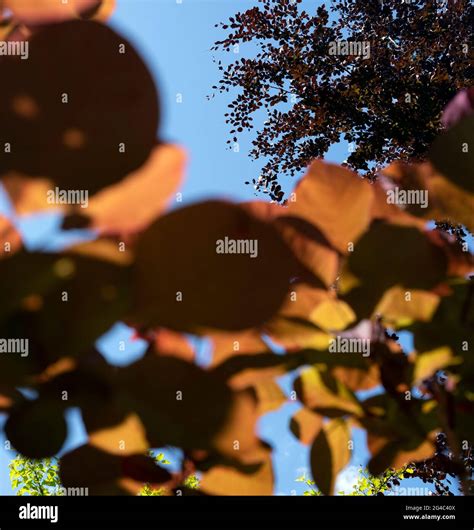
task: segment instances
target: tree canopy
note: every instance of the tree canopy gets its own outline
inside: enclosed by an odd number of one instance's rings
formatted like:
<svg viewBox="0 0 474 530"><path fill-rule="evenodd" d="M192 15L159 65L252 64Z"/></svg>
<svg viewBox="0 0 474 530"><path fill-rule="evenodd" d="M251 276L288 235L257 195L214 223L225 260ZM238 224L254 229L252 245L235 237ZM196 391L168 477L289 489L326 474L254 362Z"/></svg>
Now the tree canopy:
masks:
<svg viewBox="0 0 474 530"><path fill-rule="evenodd" d="M286 195L280 181L283 174L296 175L315 158L324 156L332 145L344 140L350 145L346 165L373 178L377 170L394 160L422 159L441 128L440 119L441 111L457 91L472 84L474 73L470 48L473 36L474 9L470 1L442 2L435 0L417 0L406 2L395 0L336 0L329 9L323 4L315 10L313 1L306 7L302 0L259 0L260 5L238 13L219 26L228 32L227 37L215 43L214 50L234 51L242 46L237 59L227 64L226 57L218 61L222 77L214 89L221 92L237 93L229 107L227 122L231 125L229 144L235 143L242 132L257 128L250 156L266 161L260 176L253 179L254 185L275 200L282 201ZM245 45L249 41L257 46L258 54L245 58Z"/></svg>

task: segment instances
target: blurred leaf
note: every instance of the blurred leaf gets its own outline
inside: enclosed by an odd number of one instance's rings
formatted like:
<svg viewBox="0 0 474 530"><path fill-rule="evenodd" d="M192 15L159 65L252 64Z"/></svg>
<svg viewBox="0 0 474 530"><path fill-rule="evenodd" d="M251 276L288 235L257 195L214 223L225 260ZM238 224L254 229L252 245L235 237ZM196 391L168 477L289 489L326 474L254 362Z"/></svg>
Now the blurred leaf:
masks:
<svg viewBox="0 0 474 530"><path fill-rule="evenodd" d="M62 254L46 254L21 252L0 261L0 275L2 279L0 294L3 303L0 308L0 333L2 337L27 340L28 351L26 356L12 355L4 359L0 380L6 380L10 376L16 381L28 374L38 374L63 357L77 356L89 350L94 341L116 322L124 318L129 308L129 267L74 254L74 249Z"/></svg>
<svg viewBox="0 0 474 530"><path fill-rule="evenodd" d="M212 357L211 366L215 366L234 356L252 354L257 351L266 352L271 351L263 339L260 332L255 329L251 329L235 332L225 332L217 330L213 330L207 335L211 341L212 353Z"/></svg>
<svg viewBox="0 0 474 530"><path fill-rule="evenodd" d="M365 368L346 367L342 366L336 366L330 369L330 374L353 392L361 390L369 390L381 384L380 375L380 370L378 366L379 365L367 363Z"/></svg>
<svg viewBox="0 0 474 530"><path fill-rule="evenodd" d="M30 458L45 458L57 454L63 445L67 434L67 426L63 414L63 407L60 403L49 400L37 400L20 402L11 410L5 426L5 432L7 437L11 442L14 448L22 454Z"/></svg>
<svg viewBox="0 0 474 530"><path fill-rule="evenodd" d="M193 362L195 358L195 352L193 347L185 335L162 328L158 328L154 334L154 343L157 354L162 355L175 356L189 362Z"/></svg>
<svg viewBox="0 0 474 530"><path fill-rule="evenodd" d="M394 286L386 291L382 298L374 310L374 315L380 315L387 326L391 328L397 328L404 327L417 320L426 322L430 321L440 301L440 297L432 292L420 290L407 290L398 286Z"/></svg>
<svg viewBox="0 0 474 530"><path fill-rule="evenodd" d="M217 451L220 455L246 464L250 460L258 453L261 443L257 436L257 424L260 412L257 394L248 389L242 391L234 392L232 398L228 414L225 421L217 433L212 442L212 448Z"/></svg>
<svg viewBox="0 0 474 530"><path fill-rule="evenodd" d="M447 259L443 250L431 242L427 235L416 228L397 226L376 221L361 239L348 258L347 267L351 275L358 279L358 284L342 297L352 308L360 319L370 317L386 290L392 287L397 286L410 290L415 289L429 290L444 280L447 272Z"/></svg>
<svg viewBox="0 0 474 530"><path fill-rule="evenodd" d="M306 221L297 217L286 216L278 218L275 222L275 225L278 229L284 240L291 249L298 260L321 281L324 285L328 287L333 284L336 279L338 271L340 258L338 253L315 226Z"/></svg>
<svg viewBox="0 0 474 530"><path fill-rule="evenodd" d="M0 412L8 412L16 402L23 400L21 393L14 388L6 385L0 385Z"/></svg>
<svg viewBox="0 0 474 530"><path fill-rule="evenodd" d="M126 410L134 411L139 417L145 428L146 436L152 447L161 447L169 445L185 448L210 448L215 437L224 427L228 420L232 404L232 392L217 376L181 359L167 356L147 356L139 361L118 371L117 382L120 392L117 398Z"/></svg>
<svg viewBox="0 0 474 530"><path fill-rule="evenodd" d="M456 95L448 104L445 108L441 120L444 126L448 129L458 123L464 116L468 116L474 112L474 90L473 87L459 91Z"/></svg>
<svg viewBox="0 0 474 530"><path fill-rule="evenodd" d="M387 468L400 468L412 462L424 460L433 456L434 452L434 445L432 441L420 439L416 439L413 449L404 449L404 442L400 441L387 441L376 453L369 462L368 467L370 473L374 475L379 475L384 472ZM370 450L371 445L368 446Z"/></svg>
<svg viewBox="0 0 474 530"><path fill-rule="evenodd" d="M186 163L186 152L181 148L174 145L161 145L153 149L150 156L142 166L127 176L120 182L105 188L97 193L91 200L86 213L91 219L91 228L106 234L129 234L138 232L144 229L159 216L171 200L172 194L178 189L182 182Z"/></svg>
<svg viewBox="0 0 474 530"><path fill-rule="evenodd" d="M290 429L294 436L299 439L301 443L308 445L312 443L315 437L319 432L323 425L323 417L319 414L313 412L307 408L303 407L298 412L294 414L290 421Z"/></svg>
<svg viewBox="0 0 474 530"><path fill-rule="evenodd" d="M258 470L253 473L245 473L234 468L223 466L216 466L203 474L201 482L201 488L203 492L213 495L270 495L274 494L273 485L274 478L273 474L271 454L268 450L265 455L261 457Z"/></svg>
<svg viewBox="0 0 474 530"><path fill-rule="evenodd" d="M266 323L263 329L273 342L291 351L296 349L305 348L310 348L323 350L327 349L331 335L324 331L311 322L303 319L290 317L280 316L277 315Z"/></svg>
<svg viewBox="0 0 474 530"><path fill-rule="evenodd" d="M342 167L317 160L311 166L308 173L299 183L294 191L294 197L289 200L288 214L305 220L319 228L326 238L343 254L347 254L349 243L355 243L367 228L370 222L370 206L373 200L373 192L369 184L354 173Z"/></svg>
<svg viewBox="0 0 474 530"><path fill-rule="evenodd" d="M20 250L23 244L22 241L22 237L18 230L14 227L10 220L0 214L0 259L4 256L12 255L13 254Z"/></svg>
<svg viewBox="0 0 474 530"><path fill-rule="evenodd" d="M316 485L324 495L330 495L334 493L335 482L338 474L348 463L351 456L349 448L350 432L346 422L342 419L334 419L324 425L322 429L316 437L311 448L311 455L310 455L312 475Z"/></svg>
<svg viewBox="0 0 474 530"><path fill-rule="evenodd" d="M451 349L447 347L442 347L434 350L417 354L414 360L413 384L417 384L430 377L438 371L443 369L456 362L453 356Z"/></svg>
<svg viewBox="0 0 474 530"><path fill-rule="evenodd" d="M50 180L62 190L86 191L90 196L103 187L114 183L141 166L148 158L155 143L159 114L156 89L152 76L130 42L110 28L97 22L74 20L47 26L33 35L30 41L28 60L20 60L14 56L7 56L2 63L2 83L0 87L0 117L2 124L0 140L16 146L2 162L2 174L12 170L20 175ZM55 9L69 9L56 3Z"/></svg>
<svg viewBox="0 0 474 530"><path fill-rule="evenodd" d="M119 425L102 429L89 433L89 444L92 446L113 454L127 455L146 452L150 445L146 438L146 433L143 425L139 418L136 414L132 413Z"/></svg>
<svg viewBox="0 0 474 530"><path fill-rule="evenodd" d="M88 445L84 445L62 456L60 463L60 475L63 486L67 488L88 488L88 495L137 495L145 482L155 488L171 479L169 472L157 465L154 460L149 456L138 454L125 456L113 455Z"/></svg>
<svg viewBox="0 0 474 530"><path fill-rule="evenodd" d="M338 415L349 414L359 415L363 412L361 407L353 393L327 371L322 371L315 367L311 367L303 371L294 383L294 388L299 399L304 405L315 412L323 414L332 411L340 411Z"/></svg>
<svg viewBox="0 0 474 530"><path fill-rule="evenodd" d="M474 369L474 363L471 358L469 345L474 342L474 288L471 281L451 283L451 295L442 298L430 322L416 322L408 328L414 335L414 346L418 352L422 352L436 350L442 347L449 347L455 356L460 356L464 358L464 368L468 368L467 364Z"/></svg>
<svg viewBox="0 0 474 530"><path fill-rule="evenodd" d="M92 18L96 20L106 20L113 10L115 6L115 0L69 0L65 3L55 0L5 0L5 6L12 11L14 19L30 26L41 26L45 24L56 23L74 18L83 17Z"/></svg>
<svg viewBox="0 0 474 530"><path fill-rule="evenodd" d="M275 380L264 380L256 383L253 387L256 393L258 406L258 414L261 415L277 410L289 400Z"/></svg>
<svg viewBox="0 0 474 530"><path fill-rule="evenodd" d="M428 200L425 209L419 205L407 205L405 210L398 209L401 213L403 210L406 217L409 212L428 220L434 219L440 221L447 219L464 225L473 231L474 195L443 176L428 162L417 164L410 164L399 162L394 162L389 167L384 169L382 174L389 178L402 189L426 192ZM392 222L398 222L400 215L388 216ZM385 208L397 208L393 205L389 205ZM384 200L387 201L387 196L384 192Z"/></svg>
<svg viewBox="0 0 474 530"><path fill-rule="evenodd" d="M455 125L448 130L444 132L435 139L428 154L429 159L435 168L457 185L472 193L474 192L474 181L472 177L472 169L474 166L474 162L472 146L474 143L474 116L472 114L463 118Z"/></svg>
<svg viewBox="0 0 474 530"><path fill-rule="evenodd" d="M234 204L214 201L209 201L174 211L162 217L139 236L137 247L137 256L134 280L137 286L135 310L135 321L146 326L162 326L181 331L197 332L206 327L227 330L241 330L259 325L275 314L283 301L289 286L290 278L295 271L295 261L272 226L249 216L244 209ZM244 246L239 253L225 248L225 241L241 242Z"/></svg>
<svg viewBox="0 0 474 530"><path fill-rule="evenodd" d="M310 319L313 323L325 330L336 331L344 330L352 323L356 320L356 316L349 305L343 301L339 300L326 300L321 303L311 312Z"/></svg>

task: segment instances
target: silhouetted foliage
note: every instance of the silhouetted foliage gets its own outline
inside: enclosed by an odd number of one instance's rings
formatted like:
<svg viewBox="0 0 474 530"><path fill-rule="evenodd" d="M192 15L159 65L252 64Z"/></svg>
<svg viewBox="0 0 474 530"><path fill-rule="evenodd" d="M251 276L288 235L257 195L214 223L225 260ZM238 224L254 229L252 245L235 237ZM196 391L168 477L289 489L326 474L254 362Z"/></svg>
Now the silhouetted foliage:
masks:
<svg viewBox="0 0 474 530"><path fill-rule="evenodd" d="M213 49L229 51L242 46L241 54L245 54L244 44L251 41L259 48L256 57L239 57L227 66L219 60L222 77L215 89L224 92L238 88L238 94L229 106L227 121L232 126L230 143L236 142L240 133L265 120L264 126L258 125L251 155L256 158L268 159L259 178L253 180L254 185L277 201L283 200L284 194L279 181L282 174L294 175L307 166L312 159L323 156L331 146L342 139L351 145L347 165L372 177L376 170L392 160L424 157L428 148L440 130L440 112L458 90L472 83L474 72L468 46L473 37L474 9L470 1L442 2L435 0L419 0L407 2L396 0L339 0L331 3L330 10L323 5L315 9L310 1L307 6L300 0L260 0L261 5L238 13L220 26L229 32L227 37L217 42Z"/></svg>

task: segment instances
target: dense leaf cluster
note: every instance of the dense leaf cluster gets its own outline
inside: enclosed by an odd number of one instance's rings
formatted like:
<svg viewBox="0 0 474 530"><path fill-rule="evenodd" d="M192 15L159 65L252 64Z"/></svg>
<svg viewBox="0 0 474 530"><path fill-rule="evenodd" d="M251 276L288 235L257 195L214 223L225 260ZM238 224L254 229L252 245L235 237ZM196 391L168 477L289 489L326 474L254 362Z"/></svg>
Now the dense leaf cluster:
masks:
<svg viewBox="0 0 474 530"><path fill-rule="evenodd" d="M285 197L280 181L283 174L296 175L315 158L324 156L332 145L342 140L349 143L348 165L353 169L374 176L376 170L396 159L405 160L411 157L423 157L440 129L440 112L459 89L472 83L474 74L470 44L473 38L474 14L472 3L467 0L446 3L433 0L398 1L337 0L328 10L324 4L315 9L314 2L305 3L301 0L260 0L260 5L238 13L220 26L228 32L228 37L215 43L214 50L235 51L242 47L237 59L229 64L219 61L222 77L215 89L222 92L238 90L226 116L231 127L229 144L236 142L243 131L258 128L250 155L266 161L260 178L253 180L254 186L279 202ZM360 43L365 53L355 53L359 49L347 47L348 53L339 44L339 53L332 53L332 45L339 43ZM259 47L255 57L241 57L249 41Z"/></svg>

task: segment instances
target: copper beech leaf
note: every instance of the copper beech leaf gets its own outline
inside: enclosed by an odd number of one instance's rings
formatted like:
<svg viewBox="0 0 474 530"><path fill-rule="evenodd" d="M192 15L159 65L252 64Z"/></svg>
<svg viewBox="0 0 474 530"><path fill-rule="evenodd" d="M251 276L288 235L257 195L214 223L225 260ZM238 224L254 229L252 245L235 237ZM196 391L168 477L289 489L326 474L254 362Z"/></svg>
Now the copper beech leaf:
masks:
<svg viewBox="0 0 474 530"><path fill-rule="evenodd" d="M340 331L345 329L356 320L356 315L348 304L341 300L334 299L330 300L325 300L316 306L310 315L310 321L312 322L324 330L331 331Z"/></svg>
<svg viewBox="0 0 474 530"><path fill-rule="evenodd" d="M13 387L6 385L0 384L0 413L4 412L8 412L13 406L17 402L22 401L23 398L21 393Z"/></svg>
<svg viewBox="0 0 474 530"><path fill-rule="evenodd" d="M89 444L95 447L113 454L125 455L146 452L150 446L146 438L146 433L143 425L140 419L135 413L130 413L121 424L115 426L102 428L89 434Z"/></svg>
<svg viewBox="0 0 474 530"><path fill-rule="evenodd" d="M27 61L15 56L5 57L2 63L2 83L0 87L0 117L2 124L0 140L15 146L8 157L2 157L0 171L2 175L10 171L26 176L49 180L61 190L87 191L90 196L105 186L116 182L142 165L148 158L155 144L159 117L157 92L152 76L130 42L110 28L97 22L73 20L47 26L34 34L29 43L29 57Z"/></svg>
<svg viewBox="0 0 474 530"><path fill-rule="evenodd" d="M350 434L350 430L345 420L341 419L334 419L325 424L314 440L311 449L310 457L312 476L319 490L325 495L329 495L333 494L336 480L338 474L349 462L351 455L349 448Z"/></svg>
<svg viewBox="0 0 474 530"><path fill-rule="evenodd" d="M245 472L234 467L223 465L217 465L213 467L207 472L203 473L200 487L205 493L213 495L272 495L274 492L274 479L271 452L267 450L258 452L256 462L256 469L252 472Z"/></svg>
<svg viewBox="0 0 474 530"><path fill-rule="evenodd" d="M426 234L416 228L396 226L376 221L357 244L353 252L349 255L348 260L350 271L360 280L382 290L397 284L409 288L417 288L426 289L433 287L444 279L447 268L447 261L442 251L430 241Z"/></svg>
<svg viewBox="0 0 474 530"><path fill-rule="evenodd" d="M428 291L418 290L408 290L395 286L386 291L382 298L374 310L374 314L381 316L388 327L393 328L397 328L404 327L417 320L426 322L430 321L440 301L440 297L434 293Z"/></svg>
<svg viewBox="0 0 474 530"><path fill-rule="evenodd" d="M459 91L448 104L444 110L441 119L443 126L448 129L460 121L463 117L468 116L474 113L474 88L470 86L470 88Z"/></svg>
<svg viewBox="0 0 474 530"><path fill-rule="evenodd" d="M48 191L54 188L52 180L45 178L39 178L31 177L14 171L10 171L2 175L1 180L3 186L15 211L18 215L22 215L44 210L51 210L62 209L62 206L48 202Z"/></svg>
<svg viewBox="0 0 474 530"><path fill-rule="evenodd" d="M248 460L252 461L254 455L260 451L261 443L257 436L257 423L261 410L257 392L247 388L247 389L234 392L231 399L227 416L225 420L212 441L212 449L218 452L221 456L239 461L245 464Z"/></svg>
<svg viewBox="0 0 474 530"><path fill-rule="evenodd" d="M69 0L65 2L54 0L5 0L5 5L11 12L16 21L34 27L52 23L56 23L76 18L85 18L97 20L106 20L112 12L115 6L115 0Z"/></svg>
<svg viewBox="0 0 474 530"><path fill-rule="evenodd" d="M335 248L345 255L348 251L348 245L356 242L367 228L371 219L370 207L373 200L373 192L369 183L365 181L349 170L336 165L317 160L310 167L307 174L298 184L289 200L288 215L299 217L316 226Z"/></svg>
<svg viewBox="0 0 474 530"><path fill-rule="evenodd" d="M329 343L330 336L327 332L322 330L310 318L314 311L323 303L331 300L333 295L330 291L304 283L299 283L292 287L278 313L264 325L263 330L272 340L288 349L307 347L326 349Z"/></svg>
<svg viewBox="0 0 474 530"><path fill-rule="evenodd" d="M233 394L226 384L214 374L179 358L152 354L118 371L116 383L118 387L117 401L125 410L135 412L144 427L147 439L152 447L171 445L184 448L210 448L217 434L225 428L232 410Z"/></svg>
<svg viewBox="0 0 474 530"><path fill-rule="evenodd" d="M474 181L472 173L474 165L474 157L472 147L474 140L474 115L470 114L462 119L452 127L437 137L430 149L428 156L432 164L438 171L449 179L455 184L472 193L474 192Z"/></svg>
<svg viewBox="0 0 474 530"><path fill-rule="evenodd" d="M1 215L0 214L0 259L4 256L11 255L20 250L23 244L22 241L22 237L18 230L14 226L9 219Z"/></svg>
<svg viewBox="0 0 474 530"><path fill-rule="evenodd" d="M236 332L211 331L208 336L211 342L212 354L211 366L216 366L233 356L240 355L252 354L257 351L268 352L271 350L264 341L260 332L256 329L250 329Z"/></svg>
<svg viewBox="0 0 474 530"><path fill-rule="evenodd" d="M162 213L173 194L182 183L186 160L186 153L182 148L172 145L162 145L153 149L150 156L141 167L125 177L122 181L105 188L97 193L90 201L86 213L91 219L90 228L105 234L131 234L144 229Z"/></svg>
<svg viewBox="0 0 474 530"><path fill-rule="evenodd" d="M404 211L392 204L386 204L383 208L383 213L381 217L389 218L391 222L399 223L413 217L409 214L415 215L427 220L434 220L443 221L447 219L452 222L465 225L472 231L474 227L474 194L459 186L457 181L452 181L447 178L428 162L411 164L400 162L395 162L383 170L381 178L382 183L386 177L394 184L388 188L395 186L403 192L415 195L421 193L425 194L426 203L420 204L411 200L409 204L403 205ZM379 204L387 203L388 193L387 190L380 199ZM411 224L417 224L411 220ZM394 209L398 210L396 215ZM409 224L407 220L405 224Z"/></svg>
<svg viewBox="0 0 474 530"><path fill-rule="evenodd" d="M454 358L451 348L445 347L441 347L434 350L417 354L414 359L413 382L415 384L420 384L423 380L428 378L435 374L438 370L442 370L448 367L452 364L456 364L460 362L460 358Z"/></svg>
<svg viewBox="0 0 474 530"><path fill-rule="evenodd" d="M390 466L397 469L412 461L423 460L432 456L434 452L434 445L435 433L440 430L439 421L439 413L436 402L416 399L406 400L401 408L400 402L387 394L381 394L365 400L362 404L369 414L359 419L362 425L367 431L368 449L372 456L368 466L371 473L376 475L381 473Z"/></svg>
<svg viewBox="0 0 474 530"><path fill-rule="evenodd" d="M320 230L313 225L297 217L280 217L275 221L275 225L286 243L291 249L297 259L323 283L327 288L335 282L337 275L340 262L340 256L336 249L329 243Z"/></svg>
<svg viewBox="0 0 474 530"><path fill-rule="evenodd" d="M343 286L347 275L352 277L347 290L341 298L350 305L360 319L370 317L386 291L392 287L399 286L407 290L415 289L428 290L435 287L445 279L448 268L448 259L442 248L432 242L427 234L417 228L393 225L384 222L376 221L362 237L356 246L353 252L349 254L341 280Z"/></svg>
<svg viewBox="0 0 474 530"><path fill-rule="evenodd" d="M5 426L5 434L15 449L26 457L38 459L54 456L59 452L65 441L67 433L67 427L63 412L63 406L58 401L39 399L39 400L19 402L11 411Z"/></svg>
<svg viewBox="0 0 474 530"><path fill-rule="evenodd" d="M243 330L263 323L276 313L283 302L289 286L290 279L297 269L296 262L276 231L272 226L251 216L242 208L234 204L215 201L208 201L174 211L160 218L138 237L134 281L137 287L135 302L135 321L142 326L162 326L181 331L200 332L202 328L215 328L225 330Z"/></svg>
<svg viewBox="0 0 474 530"><path fill-rule="evenodd" d="M261 415L278 410L283 405L289 400L276 381L270 379L268 380L263 380L256 383L253 387L256 393L258 408L258 414Z"/></svg>
<svg viewBox="0 0 474 530"><path fill-rule="evenodd" d="M154 343L157 354L164 355L175 356L189 362L194 362L195 356L195 351L192 345L186 336L183 334L162 328L159 328L154 331Z"/></svg>
<svg viewBox="0 0 474 530"><path fill-rule="evenodd" d="M392 441L387 441L381 448L372 458L369 462L368 467L371 474L378 475L382 473L388 468L399 469L412 462L425 460L433 456L434 452L434 445L432 440L426 440L419 438L409 442L396 440ZM373 445L370 434L369 433L369 450Z"/></svg>
<svg viewBox="0 0 474 530"><path fill-rule="evenodd" d="M359 368L353 367L337 366L330 369L331 375L338 380L353 392L361 390L369 390L381 384L380 375L380 370L378 365L366 362L364 367Z"/></svg>
<svg viewBox="0 0 474 530"><path fill-rule="evenodd" d="M303 445L310 445L323 426L323 417L319 414L314 413L310 409L303 407L291 417L289 428L294 435Z"/></svg>
<svg viewBox="0 0 474 530"><path fill-rule="evenodd" d="M303 404L310 409L321 414L330 416L335 415L353 414L358 415L363 413L362 408L357 399L349 389L345 387L343 383L336 379L327 371L320 370L316 367L312 367L303 371L295 381L294 386L295 391L298 397Z"/></svg>
<svg viewBox="0 0 474 530"><path fill-rule="evenodd" d="M331 285L336 280L340 257L338 252L330 243L324 235L315 225L300 217L292 215L290 209L279 204L260 201L252 201L242 205L248 212L266 222L272 222L296 257L312 274L327 286Z"/></svg>
<svg viewBox="0 0 474 530"><path fill-rule="evenodd" d="M140 453L125 455L111 454L98 448L88 445L83 445L64 455L60 461L60 476L62 485L66 488L83 488L91 495L137 495L142 488L144 483L148 483L152 487L158 488L171 479L170 473L158 465L152 457Z"/></svg>
<svg viewBox="0 0 474 530"><path fill-rule="evenodd" d="M18 356L17 368L24 364L25 370L42 371L50 364L65 356L78 356L90 349L91 345L116 322L124 318L129 308L129 269L126 265L78 255L69 250L62 254L47 254L20 252L0 262L0 274L2 278L0 293L4 302L0 311L0 329L3 337L28 339L28 355L25 359ZM8 360L11 370L13 360Z"/></svg>
<svg viewBox="0 0 474 530"><path fill-rule="evenodd" d="M440 302L430 322L415 322L408 328L414 335L414 346L419 353L436 350L442 347L449 347L455 356L460 356L464 358L464 364L471 363L471 350L470 345L474 339L474 306L472 294L473 286L472 281L455 281L450 286L450 294L441 298Z"/></svg>

